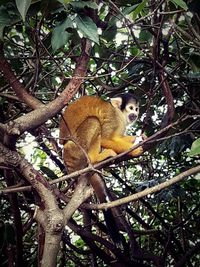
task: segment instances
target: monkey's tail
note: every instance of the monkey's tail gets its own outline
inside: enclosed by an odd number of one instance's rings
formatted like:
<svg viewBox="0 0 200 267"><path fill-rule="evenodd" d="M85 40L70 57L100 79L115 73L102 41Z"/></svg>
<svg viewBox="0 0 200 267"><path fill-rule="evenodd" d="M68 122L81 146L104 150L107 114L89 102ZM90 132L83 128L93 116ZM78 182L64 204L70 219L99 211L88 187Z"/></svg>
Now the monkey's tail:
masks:
<svg viewBox="0 0 200 267"><path fill-rule="evenodd" d="M121 239L119 231L116 220L111 209L108 209L103 211L104 216L108 232L114 243L119 244L121 244ZM96 174L95 174L90 177L90 182L100 203L103 203L108 202L109 199L106 190L106 186L103 180L100 175Z"/></svg>
<svg viewBox="0 0 200 267"><path fill-rule="evenodd" d="M104 211L103 212L106 224L108 231L109 234L115 244L119 244L120 246L121 242L121 238L118 227L116 221L116 220L113 214L111 209L108 209Z"/></svg>

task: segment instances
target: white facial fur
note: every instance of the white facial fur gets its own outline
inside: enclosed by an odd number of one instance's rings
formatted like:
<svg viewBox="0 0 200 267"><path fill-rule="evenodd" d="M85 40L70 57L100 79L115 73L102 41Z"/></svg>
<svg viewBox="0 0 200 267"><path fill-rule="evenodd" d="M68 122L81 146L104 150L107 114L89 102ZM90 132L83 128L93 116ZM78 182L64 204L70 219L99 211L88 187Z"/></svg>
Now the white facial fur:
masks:
<svg viewBox="0 0 200 267"><path fill-rule="evenodd" d="M136 102L135 99L130 99L125 108L122 112L124 116L127 127L130 124L134 123L137 119L139 114L139 103ZM111 98L111 103L114 107L120 109L121 111L122 98L120 97L114 97L116 98Z"/></svg>
<svg viewBox="0 0 200 267"><path fill-rule="evenodd" d="M123 113L125 117L126 123L127 125L135 123L138 118L139 112L139 104L135 102L137 101L132 100L132 101L129 102L126 106L123 112Z"/></svg>

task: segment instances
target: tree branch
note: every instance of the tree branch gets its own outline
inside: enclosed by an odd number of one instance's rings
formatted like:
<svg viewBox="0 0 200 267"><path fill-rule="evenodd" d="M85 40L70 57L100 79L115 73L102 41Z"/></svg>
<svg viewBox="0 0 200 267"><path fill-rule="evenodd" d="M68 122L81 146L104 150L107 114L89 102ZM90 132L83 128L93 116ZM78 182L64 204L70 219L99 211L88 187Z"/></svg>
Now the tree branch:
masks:
<svg viewBox="0 0 200 267"><path fill-rule="evenodd" d="M39 212L40 210L40 222L43 221L43 225L45 232L45 242L43 258L42 265L46 267L56 266L56 259L59 248L59 244L61 239L61 233L64 227L63 220L63 216L62 212L59 208L57 202L56 197L53 191L48 183L42 175L32 167L33 166L20 156L18 152L12 151L7 148L0 142L0 156L8 166L11 166L23 175L37 192L40 196L42 200L42 204L44 204L44 208L40 206Z"/></svg>
<svg viewBox="0 0 200 267"><path fill-rule="evenodd" d="M90 197L93 191L88 185L88 180L86 175L81 175L81 178L80 176L79 181L75 189L72 197L67 205L64 209L63 211L64 215L64 224L66 225L73 214L86 199Z"/></svg>
<svg viewBox="0 0 200 267"><path fill-rule="evenodd" d="M164 182L158 185L146 189L142 191L129 196L107 203L96 204L92 204L88 205L89 207L90 205L91 209L104 209L111 208L137 200L150 194L152 194L172 185L178 182L191 175L193 175L200 172L200 165L197 166L186 171L176 176L171 179Z"/></svg>
<svg viewBox="0 0 200 267"><path fill-rule="evenodd" d="M167 80L164 76L164 72L163 67L160 71L160 77L162 85L163 91L163 93L165 97L167 105L167 111L163 118L161 125L162 127L166 127L165 126L172 122L174 115L175 110L173 96L169 86L169 84Z"/></svg>

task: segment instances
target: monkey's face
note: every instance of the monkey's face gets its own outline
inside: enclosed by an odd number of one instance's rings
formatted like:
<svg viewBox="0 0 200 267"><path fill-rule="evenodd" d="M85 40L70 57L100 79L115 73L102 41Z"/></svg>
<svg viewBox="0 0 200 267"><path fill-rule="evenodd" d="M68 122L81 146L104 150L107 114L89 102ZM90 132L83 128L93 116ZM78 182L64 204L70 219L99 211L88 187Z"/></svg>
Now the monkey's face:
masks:
<svg viewBox="0 0 200 267"><path fill-rule="evenodd" d="M128 102L125 107L123 111L122 111L124 115L126 122L127 125L132 124L138 119L139 111L139 106L138 102L134 101L136 100L131 100L133 101Z"/></svg>
<svg viewBox="0 0 200 267"><path fill-rule="evenodd" d="M125 93L125 94L118 95L117 97L111 98L111 103L115 108L120 109L124 116L125 122L127 126L130 124L134 123L137 119L139 114L139 103L138 101L133 95L129 93Z"/></svg>

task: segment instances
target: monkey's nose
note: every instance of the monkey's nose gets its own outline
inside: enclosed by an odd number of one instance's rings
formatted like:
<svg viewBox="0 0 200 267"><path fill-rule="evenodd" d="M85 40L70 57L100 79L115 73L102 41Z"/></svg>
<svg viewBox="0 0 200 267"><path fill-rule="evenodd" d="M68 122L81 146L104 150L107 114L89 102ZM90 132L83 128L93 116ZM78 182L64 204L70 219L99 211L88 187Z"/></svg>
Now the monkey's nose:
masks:
<svg viewBox="0 0 200 267"><path fill-rule="evenodd" d="M132 122L136 120L137 118L138 117L134 114L130 114L129 116L129 120Z"/></svg>

